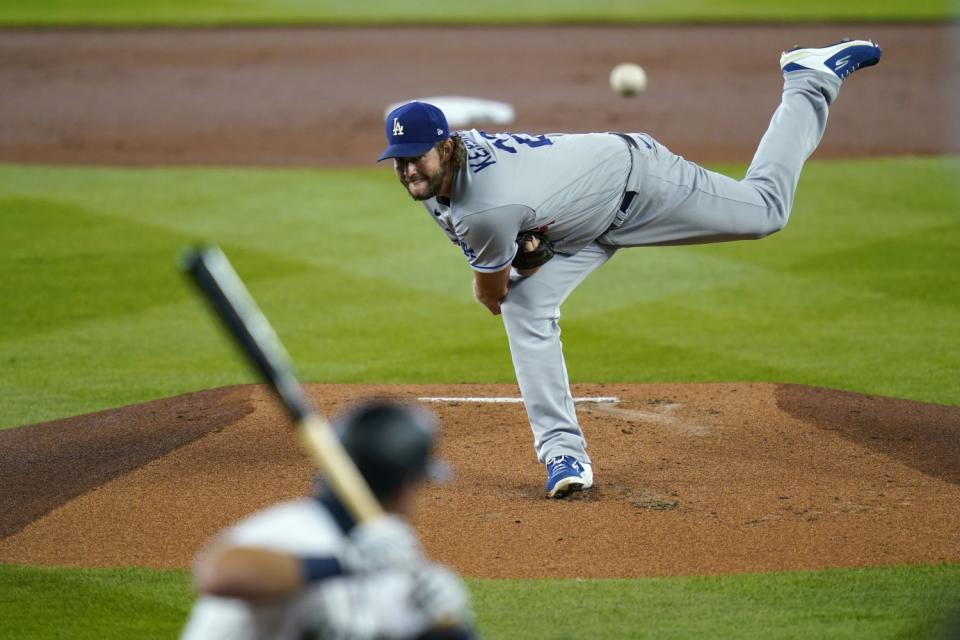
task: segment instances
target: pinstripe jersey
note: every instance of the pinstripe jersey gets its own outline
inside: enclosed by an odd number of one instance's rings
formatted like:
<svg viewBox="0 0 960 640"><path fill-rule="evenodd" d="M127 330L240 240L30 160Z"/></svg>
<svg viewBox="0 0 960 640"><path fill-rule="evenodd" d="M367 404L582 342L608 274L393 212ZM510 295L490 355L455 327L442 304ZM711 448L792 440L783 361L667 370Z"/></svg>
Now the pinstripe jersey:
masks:
<svg viewBox="0 0 960 640"><path fill-rule="evenodd" d="M316 584L289 598L253 603L231 598L201 596L195 604L180 640L297 640L301 638L400 639L419 637L431 624L424 613L411 604L413 581L409 571L383 571L369 574L332 578ZM326 508L313 498L302 498L272 506L245 519L222 534L225 543L234 546L248 546L306 556L338 556L343 548L346 535Z"/></svg>
<svg viewBox="0 0 960 640"><path fill-rule="evenodd" d="M520 231L540 230L551 240L558 253L573 254L604 233L613 221L623 195L631 164L629 148L622 139L606 133L529 135L505 133L491 134L475 130L458 132L467 150L467 160L454 177L451 199L436 197L423 201L427 211L455 244L459 245L473 270L484 272L500 271L510 264L517 250L516 237Z"/></svg>

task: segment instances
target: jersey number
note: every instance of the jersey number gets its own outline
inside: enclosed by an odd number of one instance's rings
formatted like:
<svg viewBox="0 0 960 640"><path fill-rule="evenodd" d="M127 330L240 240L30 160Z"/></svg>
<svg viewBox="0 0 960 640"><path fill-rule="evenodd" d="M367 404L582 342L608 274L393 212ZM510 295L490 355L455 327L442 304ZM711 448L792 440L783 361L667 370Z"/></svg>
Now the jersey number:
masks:
<svg viewBox="0 0 960 640"><path fill-rule="evenodd" d="M486 139L492 141L494 146L506 152L514 154L518 152L517 148L510 144L520 144L535 148L554 144L546 135L534 136L527 134L509 134L505 133L497 134L491 134L484 132L480 132L481 136Z"/></svg>

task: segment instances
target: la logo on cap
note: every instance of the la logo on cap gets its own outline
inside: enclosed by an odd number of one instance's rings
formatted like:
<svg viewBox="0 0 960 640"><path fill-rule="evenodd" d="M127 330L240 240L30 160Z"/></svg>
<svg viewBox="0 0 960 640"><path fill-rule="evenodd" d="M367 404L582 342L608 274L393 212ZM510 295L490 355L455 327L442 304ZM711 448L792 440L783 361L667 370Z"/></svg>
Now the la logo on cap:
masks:
<svg viewBox="0 0 960 640"><path fill-rule="evenodd" d="M377 161L389 158L410 158L419 157L430 151L437 143L450 138L448 122L442 111L434 105L416 101L395 106L382 121L384 134L387 139L388 146Z"/></svg>

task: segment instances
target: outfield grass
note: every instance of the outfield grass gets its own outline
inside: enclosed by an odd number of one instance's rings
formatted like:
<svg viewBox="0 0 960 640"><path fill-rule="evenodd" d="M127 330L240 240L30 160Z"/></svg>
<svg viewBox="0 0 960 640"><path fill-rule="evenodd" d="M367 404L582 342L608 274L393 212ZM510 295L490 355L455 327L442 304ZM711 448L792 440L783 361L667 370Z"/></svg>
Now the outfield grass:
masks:
<svg viewBox="0 0 960 640"><path fill-rule="evenodd" d="M152 0L148 2L132 2L126 0L1 0L0 5L0 25L15 26L38 25L114 25L329 24L477 24L594 22L617 23L654 22L881 20L899 21L944 19L957 13L955 0L854 0L847 2L828 0L806 0L802 2L759 0L600 0L585 2L578 0L488 0L481 2L438 0L421 0L414 4L383 0L352 2L341 0L271 0L256 2L245 0Z"/></svg>
<svg viewBox="0 0 960 640"><path fill-rule="evenodd" d="M5 640L33 640L70 638L74 640L176 638L182 628L193 597L189 576L186 571L163 571L135 568L91 569L33 567L0 564L0 636Z"/></svg>
<svg viewBox="0 0 960 640"><path fill-rule="evenodd" d="M728 638L735 639L826 638L837 639L934 638L950 611L960 605L960 564L781 573L626 580L470 580L479 629L487 640L606 638ZM0 565L0 633L5 640L41 640L68 637L78 640L174 638L187 615L193 596L187 572L138 569L67 569Z"/></svg>
<svg viewBox="0 0 960 640"><path fill-rule="evenodd" d="M316 382L511 382L514 378L501 323L473 301L463 257L401 191L389 170L112 169L0 166L0 291L4 321L0 326L0 426L9 427L254 379L174 266L179 248L201 238L222 244L292 353L304 379ZM573 294L564 307L564 344L574 382L767 381L802 383L959 405L960 241L958 158L812 162L804 172L791 223L784 232L763 241L701 246L624 250Z"/></svg>

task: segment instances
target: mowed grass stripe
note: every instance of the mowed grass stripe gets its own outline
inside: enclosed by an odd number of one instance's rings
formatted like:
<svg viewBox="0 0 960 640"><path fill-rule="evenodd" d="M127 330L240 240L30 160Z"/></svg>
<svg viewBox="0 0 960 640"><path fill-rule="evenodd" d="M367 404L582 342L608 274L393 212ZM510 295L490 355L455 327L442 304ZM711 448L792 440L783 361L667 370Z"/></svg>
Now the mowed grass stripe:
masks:
<svg viewBox="0 0 960 640"><path fill-rule="evenodd" d="M722 3L708 0L650 0L640 3L623 0L596 0L588 4L575 0L530 0L520 3L503 0L488 0L481 5L464 1L420 0L415 9L386 0L370 0L360 3L337 0L274 0L255 2L240 0L193 2L186 0L153 0L149 3L131 3L120 0L33 0L28 3L4 0L0 4L0 24L13 25L189 25L234 24L480 24L570 22L751 21L893 20L941 19L951 15L950 0L887 0L880 2L853 1L840 3L823 0L808 0L802 3L766 2L759 0L728 0Z"/></svg>
<svg viewBox="0 0 960 640"><path fill-rule="evenodd" d="M956 565L831 570L827 571L627 580L481 581L470 583L481 613L478 620L489 638L543 638L571 640L587 636L624 639L747 638L930 638L941 629L946 617L960 602L957 592L960 571Z"/></svg>
<svg viewBox="0 0 960 640"><path fill-rule="evenodd" d="M6 640L23 640L65 638L81 639L110 638L177 638L182 627L193 596L187 572L128 568L108 569L44 568L0 564L0 584L2 591L0 603L0 634Z"/></svg>
<svg viewBox="0 0 960 640"><path fill-rule="evenodd" d="M832 282L849 288L878 293L886 296L956 309L960 280L960 260L957 256L957 250L960 245L960 218L952 223L901 234L829 254L805 259L793 265L795 271L813 279L831 278ZM909 261L898 260L898 255L906 251L913 258ZM935 278L926 277L931 273L938 274Z"/></svg>
<svg viewBox="0 0 960 640"><path fill-rule="evenodd" d="M6 427L214 387L257 380L174 266L175 247L160 263L158 281L170 280L164 299L175 300L162 305L153 299L141 309L107 313L48 331L0 341L0 361L8 366L0 376L6 391L0 414ZM399 291L385 282L347 276L340 271L314 268L306 274L277 278L246 278L246 283L290 351L301 376L306 380L353 382L426 382L447 375L456 380L495 381L513 376L501 327L493 318L469 336L459 336L443 323L462 321L468 325L477 310L465 291L463 301L445 303L443 319L436 314L437 296L413 291ZM247 269L260 263L259 273L271 273L272 263L226 247L228 252ZM495 353L496 361L478 375L472 363L486 358Z"/></svg>
<svg viewBox="0 0 960 640"><path fill-rule="evenodd" d="M960 366L960 357L947 339L960 324L960 315L955 313L933 320L913 307L899 309L889 304L877 305L879 316L852 315L831 320L804 320L802 307L791 317L790 306L765 314L755 306L737 312L728 308L739 298L732 292L719 296L708 296L689 303L677 300L617 311L598 320L574 319L565 324L567 363L578 379L600 382L617 382L626 379L644 382L743 381L795 382L955 405L957 396L948 384L937 388L932 381L948 379ZM870 389L864 389L864 379L870 379Z"/></svg>
<svg viewBox="0 0 960 640"><path fill-rule="evenodd" d="M957 207L960 202L960 157L918 157L878 158L854 161L811 161L804 166L787 230L758 243L735 243L707 245L698 248L711 255L732 256L739 260L792 269L794 265L849 251L859 246L868 247L889 238L895 240L903 235L958 224ZM716 169L737 178L743 177L743 167L723 165ZM781 243L804 247L801 251L788 250Z"/></svg>
<svg viewBox="0 0 960 640"><path fill-rule="evenodd" d="M442 293L463 280L451 278L453 270L434 270L431 278L409 277L407 267L430 268L439 257L453 258L448 264L461 266L437 229L430 224L422 207L401 196L391 171L383 169L314 171L300 170L192 169L125 170L92 168L78 169L0 166L0 177L5 183L3 191L14 197L35 198L82 207L99 215L135 222L194 239L210 239L310 265L338 268L350 273L392 279L394 283Z"/></svg>
<svg viewBox="0 0 960 640"><path fill-rule="evenodd" d="M482 637L490 639L658 638L802 638L825 637L845 639L936 638L948 617L960 607L960 565L835 569L805 572L619 580L468 580ZM0 582L4 587L0 608L5 638L13 640L61 638L68 623L71 639L174 638L185 621L194 596L187 572L127 568L107 569L52 568L0 565Z"/></svg>
<svg viewBox="0 0 960 640"><path fill-rule="evenodd" d="M636 272L652 274L630 280L631 267L622 264L615 274L613 263L599 272L568 300L565 326L573 332L578 324L602 327L609 322L617 327L634 326L637 339L674 334L689 336L688 328L702 325L710 336L731 332L736 335L748 332L755 339L782 342L791 337L819 339L820 335L855 340L885 340L884 334L896 330L902 338L882 347L917 346L912 340L930 338L921 332L960 325L960 308L953 283L959 277L952 267L953 254L960 246L960 235L934 231L885 242L882 256L872 257L869 251L856 249L846 254L815 258L812 268L763 268L705 255L697 247L674 252L669 260L652 259L650 250L628 251L613 260L620 262L635 261ZM916 257L890 264L890 254L905 250ZM608 287L616 293L612 299L602 297ZM930 235L930 243L915 240ZM859 257L871 256L873 264L866 262Z"/></svg>
<svg viewBox="0 0 960 640"><path fill-rule="evenodd" d="M190 235L173 232L140 221L99 214L83 208L51 200L50 199L0 199L0 217L7 233L3 243L8 268L0 282L1 291L15 301L6 315L8 322L0 327L0 342L48 332L63 327L79 327L111 317L130 315L168 304L171 298L182 298L181 283L168 276L179 249L191 243ZM278 257L270 258L251 252L243 252L243 259L251 264L253 280L303 270L300 266Z"/></svg>
<svg viewBox="0 0 960 640"><path fill-rule="evenodd" d="M223 246L288 345L305 380L336 382L505 382L513 379L501 324L471 300L470 273L461 256L419 206L405 198L388 170L125 169L0 166L0 285L6 321L0 331L0 387L9 392L0 408L0 425L12 426L252 379L174 266L178 250L193 240L215 240ZM960 300L955 296L960 238L956 221L957 158L909 158L809 164L792 221L785 231L763 241L622 251L571 296L564 308L564 338L574 381L767 380L809 383L944 403L960 402L953 374L960 366L960 347L950 337L960 322ZM743 167L723 167L732 175L742 175Z"/></svg>

